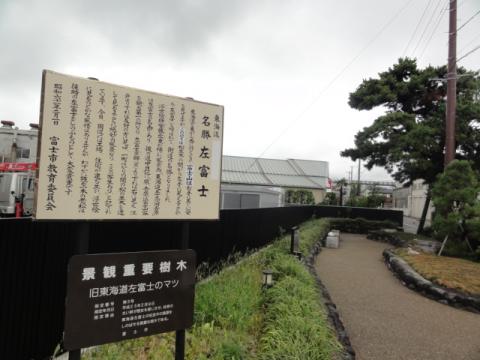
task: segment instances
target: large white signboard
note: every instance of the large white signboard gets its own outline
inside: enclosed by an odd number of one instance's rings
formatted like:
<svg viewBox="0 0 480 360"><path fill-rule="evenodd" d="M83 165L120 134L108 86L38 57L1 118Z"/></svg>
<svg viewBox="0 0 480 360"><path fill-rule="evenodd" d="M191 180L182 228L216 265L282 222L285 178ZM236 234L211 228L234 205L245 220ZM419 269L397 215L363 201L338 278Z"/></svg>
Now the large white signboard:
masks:
<svg viewBox="0 0 480 360"><path fill-rule="evenodd" d="M37 219L218 219L221 170L223 119L223 107L188 99L164 95L87 79L69 76L44 70L42 89L38 182L35 213Z"/></svg>

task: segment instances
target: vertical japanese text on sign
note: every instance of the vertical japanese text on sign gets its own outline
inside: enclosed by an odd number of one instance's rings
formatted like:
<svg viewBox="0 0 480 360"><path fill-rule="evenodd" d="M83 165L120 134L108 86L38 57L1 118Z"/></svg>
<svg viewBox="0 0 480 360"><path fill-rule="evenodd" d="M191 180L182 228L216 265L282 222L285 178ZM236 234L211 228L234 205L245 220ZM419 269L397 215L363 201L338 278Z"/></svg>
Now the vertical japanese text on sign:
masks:
<svg viewBox="0 0 480 360"><path fill-rule="evenodd" d="M223 122L223 107L187 99L164 95L56 73L51 71L44 71L43 84L38 189L34 216L38 219L218 219L219 211Z"/></svg>

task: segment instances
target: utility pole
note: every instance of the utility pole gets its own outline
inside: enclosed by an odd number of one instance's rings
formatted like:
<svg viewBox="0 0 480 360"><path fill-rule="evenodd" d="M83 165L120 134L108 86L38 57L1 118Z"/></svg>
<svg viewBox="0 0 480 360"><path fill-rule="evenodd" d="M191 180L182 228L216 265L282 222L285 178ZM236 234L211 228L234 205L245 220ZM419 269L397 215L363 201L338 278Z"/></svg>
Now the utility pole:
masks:
<svg viewBox="0 0 480 360"><path fill-rule="evenodd" d="M361 165L361 161L362 160L358 159L358 173L357 190L357 196L360 196L361 192L360 185L361 187L360 182L360 175Z"/></svg>
<svg viewBox="0 0 480 360"><path fill-rule="evenodd" d="M344 184L343 181L340 187L339 200L339 205L342 206L343 206L343 194L344 188Z"/></svg>
<svg viewBox="0 0 480 360"><path fill-rule="evenodd" d="M449 19L449 38L448 61L447 84L446 124L445 153L444 165L447 166L455 157L455 128L456 106L456 83L457 79L456 62L456 51L457 29L457 0L450 0Z"/></svg>

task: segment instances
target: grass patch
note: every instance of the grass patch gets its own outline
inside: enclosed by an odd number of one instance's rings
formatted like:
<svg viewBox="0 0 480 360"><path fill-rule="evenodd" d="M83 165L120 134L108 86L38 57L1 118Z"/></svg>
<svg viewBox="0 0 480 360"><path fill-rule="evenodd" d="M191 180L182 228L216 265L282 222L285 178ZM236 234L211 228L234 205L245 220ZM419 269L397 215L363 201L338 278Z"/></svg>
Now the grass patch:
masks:
<svg viewBox="0 0 480 360"><path fill-rule="evenodd" d="M418 255L408 255L407 250L403 249L399 249L395 251L400 256L421 275L427 279L447 288L454 289L468 294L480 296L480 264L467 260L456 258L442 256L438 256L431 254L421 253Z"/></svg>
<svg viewBox="0 0 480 360"><path fill-rule="evenodd" d="M340 347L328 325L324 308L320 305L318 292L313 279L306 269L293 258L289 256L279 254L275 260L280 260L283 266L275 268L277 276L276 285L266 291L265 318L265 325L260 342L259 359L265 360L288 359L333 359L333 354L340 351Z"/></svg>
<svg viewBox="0 0 480 360"><path fill-rule="evenodd" d="M341 353L342 349L328 323L325 309L320 301L320 296L313 277L297 259L288 254L291 236L285 235L271 245L251 255L243 257L236 265L227 267L196 285L194 325L187 333L186 358L194 360L211 359L217 360L224 359L232 360L249 359L265 360L270 359L331 359ZM169 333L100 346L84 355L85 359L174 359L174 335ZM325 220L310 220L300 227L300 249L304 255L308 254L313 244L327 233L330 224ZM262 290L261 285L262 270L268 268L273 269L275 282L270 289Z"/></svg>
<svg viewBox="0 0 480 360"><path fill-rule="evenodd" d="M264 266L274 271L275 286L265 291L264 318L264 325L259 344L258 359L264 360L287 359L331 359L340 353L342 349L328 323L325 309L319 300L319 293L313 277L299 261L287 253L289 246L289 236L276 242L270 247L264 250L262 256L265 262ZM313 220L304 224L300 229L300 250L305 256L309 253L312 246L319 240L325 236L329 229L329 223L325 220Z"/></svg>
<svg viewBox="0 0 480 360"><path fill-rule="evenodd" d="M256 336L259 332L261 327L262 309L261 273L262 263L257 253L240 260L238 265L226 268L222 271L197 284L196 289L194 325L186 334L186 358L194 360L211 359L247 359L252 358L247 354L255 354ZM85 359L136 359L147 360L174 359L174 352L175 338L173 332L100 346L85 355ZM230 265L230 259L225 265Z"/></svg>

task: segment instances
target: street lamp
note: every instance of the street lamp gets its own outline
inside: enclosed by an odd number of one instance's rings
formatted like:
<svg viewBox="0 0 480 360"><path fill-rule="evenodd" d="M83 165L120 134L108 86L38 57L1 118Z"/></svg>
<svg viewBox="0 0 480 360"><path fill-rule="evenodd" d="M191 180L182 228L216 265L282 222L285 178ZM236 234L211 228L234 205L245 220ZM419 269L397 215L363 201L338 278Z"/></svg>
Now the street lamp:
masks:
<svg viewBox="0 0 480 360"><path fill-rule="evenodd" d="M290 253L293 254L296 252L298 252L299 242L299 227L297 226L295 226L291 228L291 236Z"/></svg>
<svg viewBox="0 0 480 360"><path fill-rule="evenodd" d="M273 271L271 270L265 269L267 270L263 270L262 277L262 282L263 288L268 288L272 286L273 284Z"/></svg>
<svg viewBox="0 0 480 360"><path fill-rule="evenodd" d="M294 251L293 254L295 256L299 259L297 260L301 260L302 258L302 253L299 251Z"/></svg>

